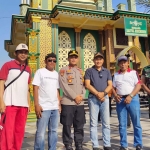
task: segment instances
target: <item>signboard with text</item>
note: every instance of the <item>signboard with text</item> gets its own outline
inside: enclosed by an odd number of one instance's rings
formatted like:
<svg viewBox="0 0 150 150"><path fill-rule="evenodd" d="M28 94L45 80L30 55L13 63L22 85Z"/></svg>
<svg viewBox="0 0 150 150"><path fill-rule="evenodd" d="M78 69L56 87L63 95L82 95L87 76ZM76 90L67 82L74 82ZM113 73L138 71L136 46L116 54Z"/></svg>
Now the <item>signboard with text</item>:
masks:
<svg viewBox="0 0 150 150"><path fill-rule="evenodd" d="M147 28L147 21L145 19L131 18L124 18L125 35L128 36L136 36L143 37L147 37L148 33Z"/></svg>

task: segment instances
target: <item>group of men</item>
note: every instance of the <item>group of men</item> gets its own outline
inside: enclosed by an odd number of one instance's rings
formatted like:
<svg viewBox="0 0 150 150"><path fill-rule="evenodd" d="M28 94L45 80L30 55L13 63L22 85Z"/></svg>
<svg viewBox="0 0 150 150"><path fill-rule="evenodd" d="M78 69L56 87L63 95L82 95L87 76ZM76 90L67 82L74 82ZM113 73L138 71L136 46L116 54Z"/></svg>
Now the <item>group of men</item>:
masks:
<svg viewBox="0 0 150 150"><path fill-rule="evenodd" d="M85 76L81 68L76 67L79 59L77 50L71 50L68 54L68 59L69 65L62 68L58 74L55 70L55 66L57 61L57 56L53 53L47 54L45 57L45 68L38 69L35 74L32 82L35 108L35 112L37 117L37 128L35 136L34 150L44 150L44 145L46 129L48 126L48 150L56 150L57 142L57 131L60 115L60 122L63 126L62 133L62 137L66 150L73 150L72 144L73 140L71 136L71 128L73 125L74 131L74 139L76 150L83 150L84 130L84 124L86 123L84 105L84 97L87 88L89 92L88 100L90 121L90 136L92 143L93 150L100 150L99 146L97 130L98 116L99 111L100 111L102 123L102 133L104 150L111 150L110 133L109 102L108 94L112 89L117 105L117 113L119 122L120 144L121 145L120 150L126 150L128 146L127 141L127 111L130 115L134 130L134 145L137 150L141 150L143 145L142 142L142 129L140 123L140 106L138 94L137 94L142 85L145 90L150 93L149 89L145 83L147 76L144 70L141 82L136 71L130 69L128 59L126 56L121 56L117 59L120 70L114 74L113 81L109 70L103 67L104 57L100 52L96 53L93 58L94 66L86 70ZM30 105L29 86L31 75L30 69L26 63L29 51L27 45L23 44L19 44L16 48L14 55L17 56L15 60L8 62L3 65L0 72L0 103L1 123L4 123L0 133L0 150L20 150L23 142L26 121ZM63 98L60 97L60 88L63 92Z"/></svg>

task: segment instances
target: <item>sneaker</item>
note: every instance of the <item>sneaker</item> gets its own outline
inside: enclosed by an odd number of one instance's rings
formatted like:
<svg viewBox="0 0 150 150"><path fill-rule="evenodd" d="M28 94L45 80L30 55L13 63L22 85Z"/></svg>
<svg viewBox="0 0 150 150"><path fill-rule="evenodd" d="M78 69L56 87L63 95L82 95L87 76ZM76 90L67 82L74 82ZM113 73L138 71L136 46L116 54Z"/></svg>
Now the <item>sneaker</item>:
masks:
<svg viewBox="0 0 150 150"><path fill-rule="evenodd" d="M120 147L120 149L118 150L128 150L128 148Z"/></svg>
<svg viewBox="0 0 150 150"><path fill-rule="evenodd" d="M142 150L142 149L141 145L137 145L136 148L136 150Z"/></svg>
<svg viewBox="0 0 150 150"><path fill-rule="evenodd" d="M105 147L104 145L104 150L112 150L112 148L110 147Z"/></svg>
<svg viewBox="0 0 150 150"><path fill-rule="evenodd" d="M100 148L93 148L93 150L100 150Z"/></svg>
<svg viewBox="0 0 150 150"><path fill-rule="evenodd" d="M72 145L70 144L66 144L65 146L66 150L73 150Z"/></svg>

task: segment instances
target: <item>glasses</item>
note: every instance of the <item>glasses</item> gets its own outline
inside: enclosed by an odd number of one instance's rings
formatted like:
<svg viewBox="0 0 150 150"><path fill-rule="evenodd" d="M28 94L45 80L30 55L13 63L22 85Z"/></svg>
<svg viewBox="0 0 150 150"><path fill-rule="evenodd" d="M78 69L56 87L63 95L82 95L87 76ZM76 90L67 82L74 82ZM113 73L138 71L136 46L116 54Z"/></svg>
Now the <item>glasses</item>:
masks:
<svg viewBox="0 0 150 150"><path fill-rule="evenodd" d="M46 61L51 62L57 63L56 62L58 61L55 60L49 59Z"/></svg>

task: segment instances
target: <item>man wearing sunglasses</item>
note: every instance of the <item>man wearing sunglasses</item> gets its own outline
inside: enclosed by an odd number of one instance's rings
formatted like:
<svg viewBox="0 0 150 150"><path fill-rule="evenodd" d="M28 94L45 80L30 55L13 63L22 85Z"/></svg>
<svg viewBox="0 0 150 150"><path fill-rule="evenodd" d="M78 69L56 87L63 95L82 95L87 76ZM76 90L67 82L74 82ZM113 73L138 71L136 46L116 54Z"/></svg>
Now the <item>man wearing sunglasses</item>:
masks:
<svg viewBox="0 0 150 150"><path fill-rule="evenodd" d="M93 150L100 150L99 146L97 130L98 118L97 120L98 116L99 111L100 111L102 123L102 133L104 146L104 150L111 150L110 137L110 128L109 109L109 100L108 93L112 88L112 78L110 73L107 69L103 67L104 59L103 55L99 52L94 55L94 60L93 58L94 65L93 67L86 70L85 77L85 86L89 91L88 102L90 113L90 135L93 146Z"/></svg>
<svg viewBox="0 0 150 150"><path fill-rule="evenodd" d="M69 51L68 56L69 65L61 69L59 75L60 86L63 92L63 97L61 101L62 107L62 109L60 121L63 126L63 132L62 136L63 138L63 142L65 146L66 150L73 150L72 145L73 139L72 141L71 132L71 127L73 123L74 131L74 138L76 149L77 150L83 150L82 145L84 134L83 127L85 123L85 118L84 103L83 101L85 93L85 89L83 83L83 71L79 68L77 67L78 59L78 52L74 50L70 50L72 51Z"/></svg>
<svg viewBox="0 0 150 150"><path fill-rule="evenodd" d="M33 85L35 110L37 118L37 129L35 137L34 150L44 150L44 145L46 128L48 127L48 149L51 150L56 150L57 140L57 132L59 116L60 103L59 90L59 86L58 73L54 70L57 60L57 58L55 54L53 53L49 53L45 58L45 63L46 67L44 68L38 69L36 72L32 83Z"/></svg>
<svg viewBox="0 0 150 150"><path fill-rule="evenodd" d="M16 59L5 63L2 67L0 73L0 112L2 115L2 117L5 118L3 121L4 124L1 137L0 138L0 149L3 150L13 150L11 149L19 150L21 149L22 143L24 136L25 127L27 116L29 109L30 100L29 95L29 87L28 85L30 81L30 69L26 64L26 63L28 56L28 48L26 44L22 43L17 46L14 54ZM3 116L4 114L6 116L4 117ZM4 88L5 85L5 90Z"/></svg>

